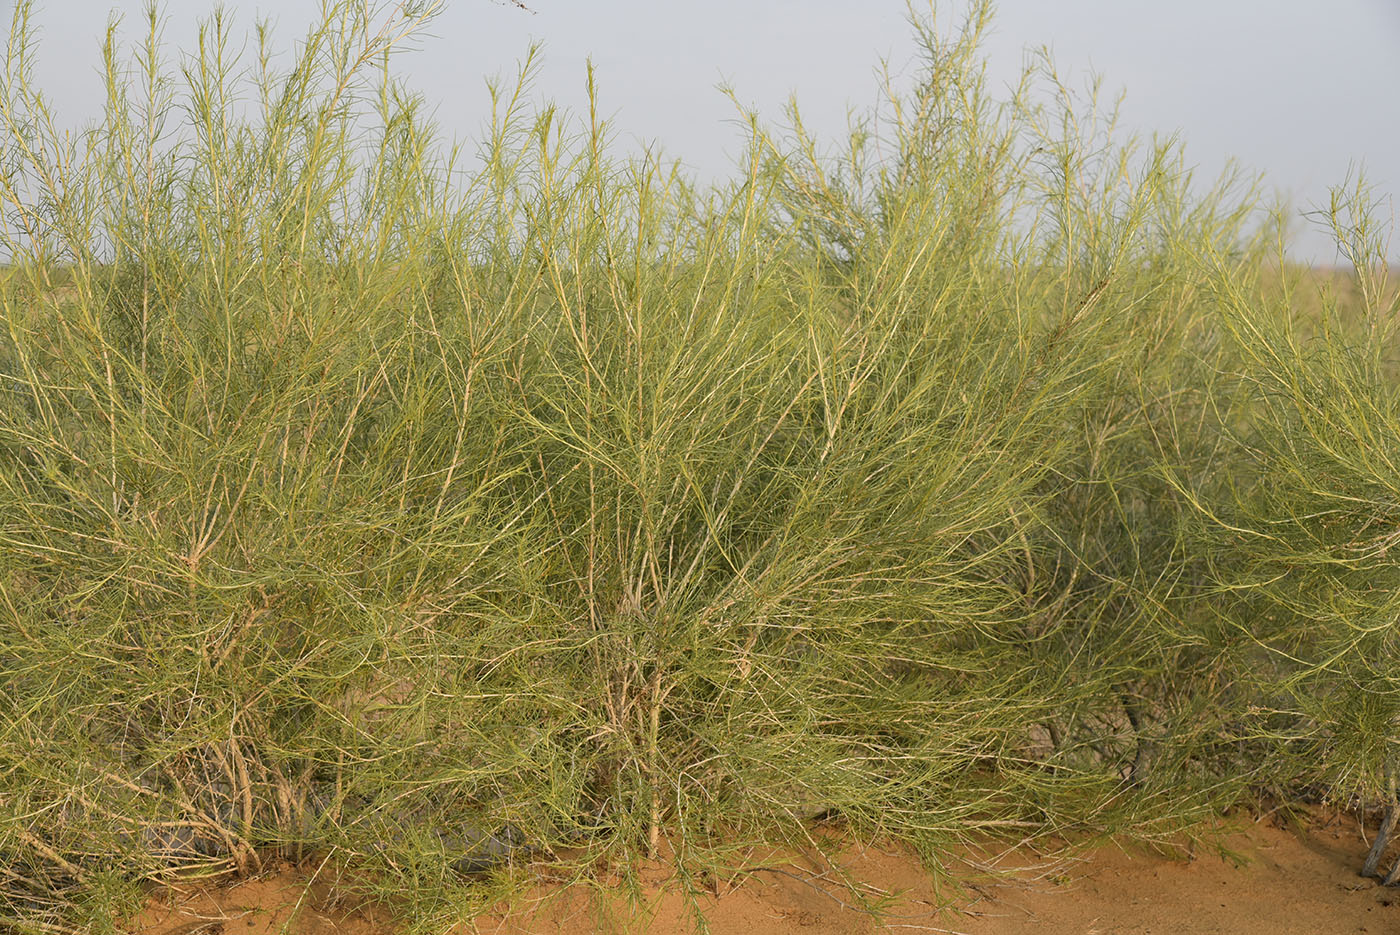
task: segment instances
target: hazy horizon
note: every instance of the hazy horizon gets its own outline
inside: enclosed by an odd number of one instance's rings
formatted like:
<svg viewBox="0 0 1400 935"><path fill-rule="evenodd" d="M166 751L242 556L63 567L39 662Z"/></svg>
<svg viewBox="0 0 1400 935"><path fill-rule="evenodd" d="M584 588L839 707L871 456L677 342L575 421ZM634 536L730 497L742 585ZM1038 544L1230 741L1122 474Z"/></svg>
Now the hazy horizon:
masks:
<svg viewBox="0 0 1400 935"><path fill-rule="evenodd" d="M1393 225L1395 194L1400 185L1400 110L1388 99L1400 85L1400 5L1384 0L1338 0L1320 17L1316 3L1185 0L1163 16L1161 6L1097 0L1001 0L984 48L993 86L1014 84L1027 51L1045 44L1071 85L1082 86L1097 72L1111 98L1123 89L1122 127L1125 132L1180 134L1198 182L1209 183L1233 156L1243 169L1263 171L1266 186L1292 199L1294 213L1326 202L1329 186L1345 182L1351 169L1364 167ZM838 142L849 109L864 110L878 100L877 66L883 57L907 86L919 63L903 0L851 5L828 0L772 0L756 4L715 0L701 13L629 0L584 4L528 0L529 12L497 0L450 0L426 37L399 60L399 71L429 102L446 138L477 137L490 111L485 78L511 77L532 41L544 46L534 92L577 111L585 105L585 62L596 65L602 111L613 119L619 140L630 146L655 145L705 179L725 173L743 141L734 106L718 88L723 82L770 123L780 123L786 99L795 94L807 124L823 141ZM141 0L71 0L38 4L35 19L41 30L36 76L64 125L78 126L101 111L100 44L110 12L124 16L121 37L131 45L144 35ZM239 34L271 14L275 48L288 51L319 12L317 0L231 0L225 4ZM166 51L189 49L198 20L214 7L198 1L167 8ZM1296 219L1293 258L1324 266L1338 259L1330 237ZM938 3L940 27L959 23L965 3Z"/></svg>

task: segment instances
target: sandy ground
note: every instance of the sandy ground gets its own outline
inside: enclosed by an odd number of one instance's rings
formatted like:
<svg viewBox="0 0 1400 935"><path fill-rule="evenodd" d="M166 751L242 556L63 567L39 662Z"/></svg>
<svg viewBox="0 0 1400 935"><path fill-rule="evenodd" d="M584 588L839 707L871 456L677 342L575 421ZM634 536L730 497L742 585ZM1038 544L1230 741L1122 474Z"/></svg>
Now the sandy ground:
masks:
<svg viewBox="0 0 1400 935"><path fill-rule="evenodd" d="M956 932L968 935L1207 935L1290 935L1294 933L1400 933L1400 888L1386 889L1356 875L1367 844L1354 818L1318 811L1300 828L1259 821L1229 836L1227 844L1245 863L1208 853L1187 860L1106 846L1051 865L1022 850L987 858L998 867L1020 869L1015 878L969 878L954 909L939 912L940 899L928 876L906 852L874 848L852 849L842 864L872 895L898 897L883 926L850 904L851 896L831 875L800 858L767 859L747 878L716 884L702 902L715 935L765 935L896 932ZM369 913L328 910L324 890L296 871L287 870L231 886L185 886L183 895L153 900L129 928L140 935L390 935L395 930ZM451 930L454 935L595 935L630 932L664 935L693 931L683 900L667 885L663 868L649 870L646 905L641 911L611 906L611 923L600 922L597 904L584 896L553 893L543 886L510 916L485 916Z"/></svg>

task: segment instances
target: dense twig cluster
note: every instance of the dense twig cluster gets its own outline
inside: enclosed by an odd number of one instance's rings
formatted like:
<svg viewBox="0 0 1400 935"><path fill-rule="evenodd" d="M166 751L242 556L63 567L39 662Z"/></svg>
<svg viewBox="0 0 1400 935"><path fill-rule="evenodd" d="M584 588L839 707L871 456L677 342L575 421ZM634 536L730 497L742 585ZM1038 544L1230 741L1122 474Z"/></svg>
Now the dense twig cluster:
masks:
<svg viewBox="0 0 1400 935"><path fill-rule="evenodd" d="M832 158L793 119L783 135L750 118L747 154L729 182L701 188L658 158L618 156L596 111L578 119L528 101L529 60L515 86L492 88L495 118L474 165L438 144L421 102L393 80L388 53L432 13L338 5L280 70L262 33L242 60L226 17L215 15L176 79L165 65L156 18L134 55L108 42L106 117L83 134L64 133L32 84L29 4L19 3L0 80L0 241L8 255L0 300L0 925L98 925L131 899L135 880L219 870L253 873L273 854L335 862L346 886L393 893L430 916L471 902L462 877L521 857L619 867L667 842L685 878L731 861L737 844L806 835L815 816L913 842L936 864L941 845L972 833L1089 830L1161 837L1262 787L1287 796L1312 787L1394 804L1396 438L1393 312L1364 224L1350 233L1364 292L1354 311L1310 309L1271 274L1253 192L1230 181L1196 194L1177 147L1120 141L1109 110L1061 85L1046 62L1026 74L1054 92L1046 105L991 97L978 64L985 5L951 36L916 17L926 69L912 92L895 90Z"/></svg>

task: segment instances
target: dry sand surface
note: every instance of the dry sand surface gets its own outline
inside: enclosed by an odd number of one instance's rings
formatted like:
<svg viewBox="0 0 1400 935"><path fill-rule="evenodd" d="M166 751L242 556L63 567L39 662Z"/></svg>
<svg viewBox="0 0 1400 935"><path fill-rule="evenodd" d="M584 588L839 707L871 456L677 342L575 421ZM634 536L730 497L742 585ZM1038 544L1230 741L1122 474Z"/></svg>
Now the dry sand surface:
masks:
<svg viewBox="0 0 1400 935"><path fill-rule="evenodd" d="M966 880L966 894L950 911L934 911L940 901L927 875L907 853L871 848L853 849L842 864L875 895L883 893L900 897L882 928L867 914L847 905L851 895L804 860L758 860L764 868L731 883L717 883L704 903L715 935L764 935L896 932L961 932L970 935L1165 935L1327 933L1400 934L1400 888L1385 889L1355 874L1367 845L1354 818L1316 811L1302 827L1283 827L1271 822L1253 823L1226 838L1227 846L1246 861L1242 866L1213 852L1184 860L1105 847L1051 865L1021 850L991 858L998 866L1022 868L1016 879ZM142 935L392 935L393 929L367 911L328 910L322 889L292 869L232 886L185 886L183 895L154 900L130 928ZM584 896L553 893L543 886L510 917L486 916L451 932L499 935L594 935L611 931L665 935L692 931L681 899L669 889L659 865L648 878L649 905L641 912L614 908L607 923L600 921L597 906Z"/></svg>

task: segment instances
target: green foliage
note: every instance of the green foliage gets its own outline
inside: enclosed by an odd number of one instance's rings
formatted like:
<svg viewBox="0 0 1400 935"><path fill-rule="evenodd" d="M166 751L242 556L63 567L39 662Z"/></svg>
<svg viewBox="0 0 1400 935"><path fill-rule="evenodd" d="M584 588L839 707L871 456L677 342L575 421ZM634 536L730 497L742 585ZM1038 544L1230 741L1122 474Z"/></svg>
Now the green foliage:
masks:
<svg viewBox="0 0 1400 935"><path fill-rule="evenodd" d="M937 862L940 845L976 832L1169 834L1264 782L1377 791L1392 748L1396 400L1383 283L1366 279L1366 327L1329 308L1317 335L1258 284L1267 266L1253 188L1232 176L1199 193L1175 143L1123 141L1094 87L1077 95L1042 61L1007 101L990 95L978 57L986 3L950 35L915 15L925 68L912 92L894 88L831 158L791 111L781 132L748 115L748 147L730 180L703 188L656 155L618 156L604 122L527 102L533 52L514 86L492 86L494 120L473 164L443 143L391 69L392 55L434 12L336 4L281 70L263 29L244 53L226 16L215 13L178 72L168 66L154 12L143 44L127 53L109 33L105 118L79 135L63 132L30 80L34 33L19 3L0 80L0 242L10 261L0 285L0 896L4 924L71 927L131 903L130 878L259 868L272 854L340 861L374 894L398 893L421 920L477 906L460 876L519 857L625 868L666 841L684 873L724 864L742 843L808 837L811 818L839 816L854 834L899 836Z"/></svg>
<svg viewBox="0 0 1400 935"><path fill-rule="evenodd" d="M1400 400L1396 380L1397 299L1367 188L1360 182L1351 190L1338 188L1328 219L1352 268L1355 297L1343 304L1329 285L1312 304L1296 301L1297 284L1285 281L1281 296L1266 304L1234 288L1222 295L1223 321L1240 351L1250 417L1237 436L1248 478L1233 498L1220 501L1220 529L1228 530L1213 575L1230 598L1223 609L1235 630L1271 651L1258 668L1260 704L1269 712L1270 730L1285 738L1272 771L1282 776L1303 776L1343 797L1366 799L1393 788L1399 683L1395 671L1400 565L1392 554L1400 479L1394 457L1400 435Z"/></svg>

